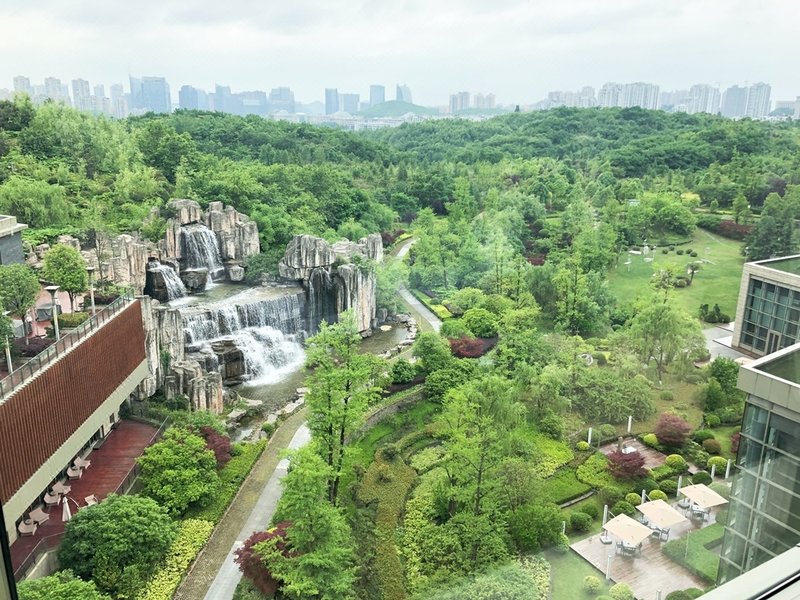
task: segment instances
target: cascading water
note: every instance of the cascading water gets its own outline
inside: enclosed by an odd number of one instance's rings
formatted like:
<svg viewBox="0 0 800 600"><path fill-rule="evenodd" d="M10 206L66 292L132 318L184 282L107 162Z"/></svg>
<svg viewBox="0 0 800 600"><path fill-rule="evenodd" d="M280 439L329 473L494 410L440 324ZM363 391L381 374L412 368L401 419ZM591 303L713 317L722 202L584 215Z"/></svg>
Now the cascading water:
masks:
<svg viewBox="0 0 800 600"><path fill-rule="evenodd" d="M209 279L214 282L224 278L225 269L221 259L216 234L203 224L192 224L183 227L181 237L182 249L183 269L199 269L204 268L208 269Z"/></svg>
<svg viewBox="0 0 800 600"><path fill-rule="evenodd" d="M301 366L305 359L302 342L304 337L305 323L299 294L291 294L275 298L252 301L246 297L238 302L236 297L230 298L224 305L187 308L183 313L186 350L207 354L214 354L214 347L229 341L242 353L247 378L259 383L274 383Z"/></svg>
<svg viewBox="0 0 800 600"><path fill-rule="evenodd" d="M160 279L163 284L163 288L166 292L166 300L171 301L186 295L187 291L183 283L177 273L170 267L162 264L157 260L152 259L148 261L146 270L151 274L151 279ZM151 289L156 285L156 281L151 281L150 285ZM145 293L153 294L146 289Z"/></svg>

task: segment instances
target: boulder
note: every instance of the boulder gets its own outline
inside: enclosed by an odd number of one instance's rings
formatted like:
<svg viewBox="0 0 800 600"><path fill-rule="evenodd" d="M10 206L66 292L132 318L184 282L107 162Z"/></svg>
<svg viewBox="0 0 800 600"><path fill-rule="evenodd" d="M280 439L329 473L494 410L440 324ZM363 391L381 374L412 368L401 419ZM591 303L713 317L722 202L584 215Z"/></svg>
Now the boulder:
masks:
<svg viewBox="0 0 800 600"><path fill-rule="evenodd" d="M208 269L188 269L180 272L180 277L187 289L192 292L201 292L205 290L208 279Z"/></svg>
<svg viewBox="0 0 800 600"><path fill-rule="evenodd" d="M232 265L227 268L227 273L228 277L231 282L240 282L244 280L245 274L245 270L242 266L236 265Z"/></svg>
<svg viewBox="0 0 800 600"><path fill-rule="evenodd" d="M216 355L219 367L219 372L222 377L223 381L234 380L240 380L245 377L247 371L244 354L234 343L232 340L222 340L211 343L211 351Z"/></svg>

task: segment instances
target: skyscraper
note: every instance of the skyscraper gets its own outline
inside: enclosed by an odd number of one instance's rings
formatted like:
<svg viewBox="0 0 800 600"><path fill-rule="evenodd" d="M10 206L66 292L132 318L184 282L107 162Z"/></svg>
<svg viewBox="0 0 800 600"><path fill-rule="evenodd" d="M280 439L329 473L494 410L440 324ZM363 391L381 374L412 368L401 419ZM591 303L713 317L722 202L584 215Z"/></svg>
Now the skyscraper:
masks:
<svg viewBox="0 0 800 600"><path fill-rule="evenodd" d="M157 113L167 113L171 112L171 100L169 86L165 78L161 77L142 77L141 82L142 106L146 111L151 111Z"/></svg>
<svg viewBox="0 0 800 600"><path fill-rule="evenodd" d="M183 85L179 91L179 108L187 110L197 110L199 106L198 97L198 90L192 86L188 85Z"/></svg>
<svg viewBox="0 0 800 600"><path fill-rule="evenodd" d="M59 78L49 77L44 79L45 91L45 96L55 101L64 101L63 87Z"/></svg>
<svg viewBox="0 0 800 600"><path fill-rule="evenodd" d="M26 93L29 97L33 97L33 89L30 82L30 78L23 76L17 76L13 78L14 90L17 93Z"/></svg>
<svg viewBox="0 0 800 600"><path fill-rule="evenodd" d="M370 85L370 99L369 103L371 107L385 102L385 86L381 85Z"/></svg>
<svg viewBox="0 0 800 600"><path fill-rule="evenodd" d="M746 88L735 85L728 88L725 92L722 101L721 111L723 116L732 118L744 116L746 110L748 91Z"/></svg>
<svg viewBox="0 0 800 600"><path fill-rule="evenodd" d="M771 90L771 85L760 82L749 87L747 93L747 98L745 112L745 116L753 118L758 118L766 116L770 112L771 106L770 98Z"/></svg>
<svg viewBox="0 0 800 600"><path fill-rule="evenodd" d="M290 113L295 113L295 99L293 91L287 87L279 87L271 89L269 96L269 106L270 110L285 110Z"/></svg>
<svg viewBox="0 0 800 600"><path fill-rule="evenodd" d="M143 99L142 80L139 78L129 77L130 94L128 101L128 109L131 111L139 110L143 109Z"/></svg>
<svg viewBox="0 0 800 600"><path fill-rule="evenodd" d="M450 95L449 108L449 113L454 114L466 110L470 107L470 93L466 91L462 91L455 94Z"/></svg>
<svg viewBox="0 0 800 600"><path fill-rule="evenodd" d="M330 115L339 112L339 94L337 88L325 88L325 114Z"/></svg>
<svg viewBox="0 0 800 600"><path fill-rule="evenodd" d="M127 117L129 111L127 101L124 92L122 84L111 84L110 89L111 113L114 117L122 119Z"/></svg>
<svg viewBox="0 0 800 600"><path fill-rule="evenodd" d="M344 93L341 96L341 110L350 114L356 114L359 110L360 94Z"/></svg>
<svg viewBox="0 0 800 600"><path fill-rule="evenodd" d="M403 84L397 84L396 89L396 100L408 103L413 103L411 91L407 85Z"/></svg>
<svg viewBox="0 0 800 600"><path fill-rule="evenodd" d="M720 106L720 93L718 89L707 84L697 84L690 87L688 101L687 112L691 114L704 113L716 114L719 110Z"/></svg>
<svg viewBox="0 0 800 600"><path fill-rule="evenodd" d="M72 89L74 105L75 108L82 111L91 111L93 107L90 89L90 85L88 81L81 79L74 79L72 82Z"/></svg>

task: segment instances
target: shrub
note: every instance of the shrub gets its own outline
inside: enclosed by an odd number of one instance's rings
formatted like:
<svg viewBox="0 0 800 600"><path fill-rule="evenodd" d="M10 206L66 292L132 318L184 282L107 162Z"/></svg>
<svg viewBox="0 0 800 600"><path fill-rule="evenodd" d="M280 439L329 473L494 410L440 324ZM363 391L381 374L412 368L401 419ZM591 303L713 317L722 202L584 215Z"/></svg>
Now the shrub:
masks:
<svg viewBox="0 0 800 600"><path fill-rule="evenodd" d="M487 310L480 308L473 308L466 311L463 316L462 320L471 333L477 337L486 338L496 337L497 333L497 317Z"/></svg>
<svg viewBox="0 0 800 600"><path fill-rule="evenodd" d="M723 457L717 456L709 458L706 465L709 470L715 465L715 473L720 476L723 475L727 466L727 460Z"/></svg>
<svg viewBox="0 0 800 600"><path fill-rule="evenodd" d="M508 520L509 528L509 533L517 548L521 552L531 553L539 551L543 547L559 544L563 518L560 510L557 506L550 504L544 504L531 502L520 507L511 513Z"/></svg>
<svg viewBox="0 0 800 600"><path fill-rule="evenodd" d="M271 437L275 431L276 427L274 423L264 422L261 427L262 433L263 431L267 438Z"/></svg>
<svg viewBox="0 0 800 600"><path fill-rule="evenodd" d="M648 477L641 480L641 481L637 487L645 490L648 494L652 491L658 489L659 485L654 479Z"/></svg>
<svg viewBox="0 0 800 600"><path fill-rule="evenodd" d="M612 425L607 423L599 426L597 431L602 439L617 438L617 429Z"/></svg>
<svg viewBox="0 0 800 600"><path fill-rule="evenodd" d="M400 452L400 448L395 444L387 444L381 448L381 453L384 459L388 462L392 462L399 456Z"/></svg>
<svg viewBox="0 0 800 600"><path fill-rule="evenodd" d="M700 429L694 432L692 437L693 441L697 442L697 443L701 444L705 441L710 439L714 439L714 433L707 429Z"/></svg>
<svg viewBox="0 0 800 600"><path fill-rule="evenodd" d="M689 254L690 254L695 251L691 248L687 248L689 249L686 249L686 253Z"/></svg>
<svg viewBox="0 0 800 600"><path fill-rule="evenodd" d="M677 249L676 252L677 255L683 255L685 251L682 249Z"/></svg>
<svg viewBox="0 0 800 600"><path fill-rule="evenodd" d="M668 498L667 494L663 490L658 489L651 491L648 495L651 500L662 500L666 501Z"/></svg>
<svg viewBox="0 0 800 600"><path fill-rule="evenodd" d="M472 336L472 333L462 320L458 319L450 319L443 322L439 334L447 338L458 338Z"/></svg>
<svg viewBox="0 0 800 600"><path fill-rule="evenodd" d="M719 426L721 422L720 417L715 414L709 414L705 416L705 421L709 428L713 428Z"/></svg>
<svg viewBox="0 0 800 600"><path fill-rule="evenodd" d="M627 584L623 583L618 583L609 588L609 595L615 600L635 600L634 594L631 589Z"/></svg>
<svg viewBox="0 0 800 600"><path fill-rule="evenodd" d="M605 366L608 362L605 352L592 352L592 357L596 363L600 366Z"/></svg>
<svg viewBox="0 0 800 600"><path fill-rule="evenodd" d="M612 486L608 486L602 488L599 493L599 497L603 503L609 505L613 505L619 501L623 498L623 492L618 488Z"/></svg>
<svg viewBox="0 0 800 600"><path fill-rule="evenodd" d="M673 447L680 447L684 445L691 430L691 426L683 419L677 415L669 413L663 413L656 426L655 431L656 436L661 444Z"/></svg>
<svg viewBox="0 0 800 600"><path fill-rule="evenodd" d="M717 513L715 517L715 522L720 524L724 526L727 524L728 513L728 509L720 509Z"/></svg>
<svg viewBox="0 0 800 600"><path fill-rule="evenodd" d="M200 432L206 443L206 447L213 452L216 460L217 469L224 467L231 458L231 443L230 438L226 435L221 435L211 427L207 426L202 426Z"/></svg>
<svg viewBox="0 0 800 600"><path fill-rule="evenodd" d="M669 250L668 248L662 248L662 254L668 254Z"/></svg>
<svg viewBox="0 0 800 600"><path fill-rule="evenodd" d="M569 521L571 527L573 531L580 532L588 531L591 526L592 518L584 512L574 512L570 514Z"/></svg>
<svg viewBox="0 0 800 600"><path fill-rule="evenodd" d="M678 590L671 592L667 595L665 600L691 600L691 596L682 590Z"/></svg>
<svg viewBox="0 0 800 600"><path fill-rule="evenodd" d="M467 381L468 377L462 370L454 368L447 368L434 371L427 376L425 382L425 389L427 397L432 400L440 403L447 391L458 387Z"/></svg>
<svg viewBox="0 0 800 600"><path fill-rule="evenodd" d="M670 402L674 400L674 395L671 391L667 390L665 390L660 393L660 398L661 400L666 402Z"/></svg>
<svg viewBox="0 0 800 600"><path fill-rule="evenodd" d="M649 447L654 447L658 445L658 440L657 436L653 433L649 433L642 436L642 442Z"/></svg>
<svg viewBox="0 0 800 600"><path fill-rule="evenodd" d="M641 495L634 492L631 492L627 494L626 493L624 501L630 504L635 507L641 504Z"/></svg>
<svg viewBox="0 0 800 600"><path fill-rule="evenodd" d="M697 257L698 255L699 254L695 251L692 251L689 253L691 257Z"/></svg>
<svg viewBox="0 0 800 600"><path fill-rule="evenodd" d="M721 444L718 440L714 439L707 439L702 442L702 446L704 450L710 454L719 454L721 451Z"/></svg>
<svg viewBox="0 0 800 600"><path fill-rule="evenodd" d="M591 594L595 594L601 590L602 586L601 580L595 576L589 575L584 578L583 583L583 588L587 593Z"/></svg>
<svg viewBox="0 0 800 600"><path fill-rule="evenodd" d="M705 471L699 471L693 475L691 479L693 484L709 484L713 481L709 473Z"/></svg>
<svg viewBox="0 0 800 600"><path fill-rule="evenodd" d="M89 314L85 312L74 312L72 313L63 313L58 316L59 325L64 329L77 327L89 319Z"/></svg>
<svg viewBox="0 0 800 600"><path fill-rule="evenodd" d="M673 476L674 472L672 468L665 464L654 468L650 470L651 476L657 481L661 481L668 478Z"/></svg>
<svg viewBox="0 0 800 600"><path fill-rule="evenodd" d="M615 515L624 514L631 517L635 514L636 511L634 506L630 503L626 501L622 500L613 505L612 511Z"/></svg>
<svg viewBox="0 0 800 600"><path fill-rule="evenodd" d="M591 502L585 504L578 509L578 511L588 515L591 519L595 519L599 517L599 508L595 503Z"/></svg>
<svg viewBox="0 0 800 600"><path fill-rule="evenodd" d="M569 550L569 539L564 533L558 533L558 540L554 547L555 551L560 554L566 554Z"/></svg>
<svg viewBox="0 0 800 600"><path fill-rule="evenodd" d="M677 482L670 480L665 480L660 482L659 489L669 496L675 496L677 492Z"/></svg>
<svg viewBox="0 0 800 600"><path fill-rule="evenodd" d="M407 360L400 357L393 365L391 371L391 375L392 383L399 384L409 383L414 379L416 372L414 365Z"/></svg>
<svg viewBox="0 0 800 600"><path fill-rule="evenodd" d="M487 352L494 344L489 339L481 339L469 336L466 336L455 339L448 339L453 355L459 358L478 358Z"/></svg>
<svg viewBox="0 0 800 600"><path fill-rule="evenodd" d="M591 449L591 447L588 442L585 441L585 440L581 440L576 443L576 449L579 451L583 452L587 451Z"/></svg>
<svg viewBox="0 0 800 600"><path fill-rule="evenodd" d="M563 419L554 412L550 412L539 418L537 425L538 430L552 440L561 440L563 436Z"/></svg>
<svg viewBox="0 0 800 600"><path fill-rule="evenodd" d="M214 524L208 521L191 519L186 519L179 524L177 535L160 566L144 588L137 597L137 600L170 600L181 581L188 568L207 541L213 530Z"/></svg>
<svg viewBox="0 0 800 600"><path fill-rule="evenodd" d="M645 459L639 452L623 453L619 449L607 455L608 463L608 470L615 478L622 479L626 479L646 476L646 471L644 468Z"/></svg>
<svg viewBox="0 0 800 600"><path fill-rule="evenodd" d="M727 500L729 500L731 491L729 486L727 484L720 482L714 482L709 485L709 488L713 490Z"/></svg>
<svg viewBox="0 0 800 600"><path fill-rule="evenodd" d="M687 464L685 460L681 455L676 454L672 454L667 456L665 460L665 464L671 468L675 473L680 473L684 472L687 468Z"/></svg>
<svg viewBox="0 0 800 600"><path fill-rule="evenodd" d="M731 438L731 450L735 455L738 451L740 440L740 432L737 431L732 434L730 440Z"/></svg>
<svg viewBox="0 0 800 600"><path fill-rule="evenodd" d="M62 570L48 576L34 579L25 579L17 585L18 596L20 600L56 600L60 599L79 600L111 600L109 596L100 592L93 581L85 581L77 577L69 570Z"/></svg>
<svg viewBox="0 0 800 600"><path fill-rule="evenodd" d="M277 589L279 582L272 577L260 555L253 549L256 545L275 538L285 539L289 523L283 521L268 531L254 533L243 543L242 547L235 551L235 561L244 575L264 594L271 597ZM283 542L277 542L278 549L283 550Z"/></svg>

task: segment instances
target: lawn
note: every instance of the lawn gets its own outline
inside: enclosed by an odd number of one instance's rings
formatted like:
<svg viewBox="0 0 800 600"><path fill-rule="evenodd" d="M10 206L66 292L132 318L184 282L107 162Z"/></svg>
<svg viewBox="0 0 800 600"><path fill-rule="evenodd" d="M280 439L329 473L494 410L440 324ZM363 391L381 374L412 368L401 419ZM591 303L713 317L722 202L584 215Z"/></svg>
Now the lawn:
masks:
<svg viewBox="0 0 800 600"><path fill-rule="evenodd" d="M736 458L735 454L731 451L731 437L735 431L739 430L741 426L735 425L725 426L717 427L712 430L716 438L720 443L721 447L721 451L720 455L727 459L727 458L734 459Z"/></svg>
<svg viewBox="0 0 800 600"><path fill-rule="evenodd" d="M721 540L724 532L723 526L715 523L696 531L689 533L688 536L670 541L662 546L662 551L670 558L704 579L711 584L715 583L719 566L719 554L707 548L708 545L713 545ZM688 553L687 550L687 538L688 540Z"/></svg>
<svg viewBox="0 0 800 600"><path fill-rule="evenodd" d="M563 555L551 550L544 553L545 558L550 562L552 579L551 600L574 600L584 598L594 598L586 594L583 588L583 581L586 576L592 575L603 581L603 587L599 594L605 594L610 586L606 584L603 573L598 570L571 550Z"/></svg>
<svg viewBox="0 0 800 600"><path fill-rule="evenodd" d="M696 315L701 304L707 303L711 307L718 302L722 311L734 318L744 258L740 255L741 243L718 236L698 228L695 232L691 243L675 248L692 249L698 253L696 259L686 255L677 255L674 250L664 255L659 247L649 256L654 258L653 263L646 263L643 256L624 254L620 259L619 265L610 269L608 276L609 288L621 304L631 302L640 296L650 294L649 282L652 276L654 267L669 264L676 265L683 273L689 261L706 260L711 262L702 264L690 287L675 290L675 295L678 305L692 315ZM628 266L624 264L629 257L633 263Z"/></svg>
<svg viewBox="0 0 800 600"><path fill-rule="evenodd" d="M678 380L672 375L666 373L662 386L653 388L651 398L656 411L644 421L634 421L632 425L632 432L636 434L647 433L652 433L662 413L670 411L678 413L690 423L694 428L698 428L702 421L703 412L701 404L696 397L699 386ZM672 392L673 399L662 399L660 394L665 391Z"/></svg>
<svg viewBox="0 0 800 600"><path fill-rule="evenodd" d="M581 482L577 479L574 468L568 467L559 470L552 476L542 481L540 493L540 498L544 501L560 504L578 497L592 489L589 485Z"/></svg>

